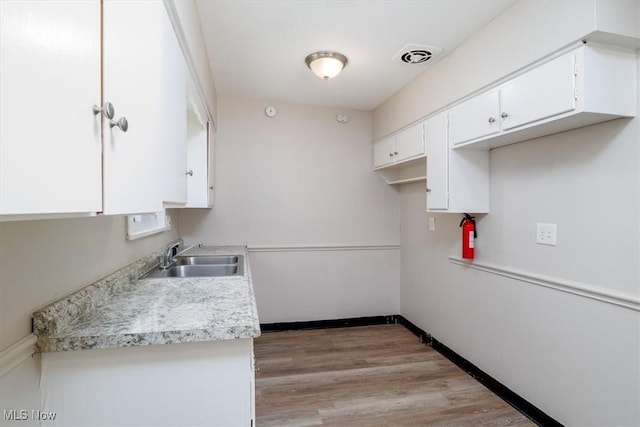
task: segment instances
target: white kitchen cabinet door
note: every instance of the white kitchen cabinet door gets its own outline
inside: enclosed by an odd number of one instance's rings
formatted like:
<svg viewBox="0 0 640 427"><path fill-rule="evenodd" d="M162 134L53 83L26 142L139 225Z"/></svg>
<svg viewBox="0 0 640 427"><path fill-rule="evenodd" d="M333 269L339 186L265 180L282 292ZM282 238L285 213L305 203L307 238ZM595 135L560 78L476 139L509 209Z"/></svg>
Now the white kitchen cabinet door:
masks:
<svg viewBox="0 0 640 427"><path fill-rule="evenodd" d="M188 200L187 207L205 208L209 206L208 188L209 184L208 167L209 144L206 126L199 119L193 112L188 112L187 136L188 154L188 166L190 174L188 177Z"/></svg>
<svg viewBox="0 0 640 427"><path fill-rule="evenodd" d="M212 163L212 145L211 124L207 118L207 111L200 93L193 78L189 74L187 82L187 109L186 113L187 121L187 168L189 173L188 178L188 199L186 207L191 208L207 208L212 206L213 197L212 192L213 183L212 176L213 172Z"/></svg>
<svg viewBox="0 0 640 427"><path fill-rule="evenodd" d="M103 100L113 103L115 110L115 120L126 117L129 129L125 132L121 128L105 125L103 136L104 151L103 158L103 213L108 214L121 214L153 212L162 210L162 165L163 135L170 123L161 123L165 107L164 84L162 68L164 64L163 27L165 8L161 1L131 1L103 0Z"/></svg>
<svg viewBox="0 0 640 427"><path fill-rule="evenodd" d="M208 148L208 175L207 198L208 203L207 204L208 207L213 207L215 203L215 174L216 166L215 143L215 138L213 126L212 122L207 122Z"/></svg>
<svg viewBox="0 0 640 427"><path fill-rule="evenodd" d="M574 110L576 105L574 62L574 53L561 56L526 73L500 87L501 107L501 126L502 130L510 129Z"/></svg>
<svg viewBox="0 0 640 427"><path fill-rule="evenodd" d="M394 156L395 148L395 137L392 136L374 144L373 150L374 164L374 168L377 168L394 163L395 154Z"/></svg>
<svg viewBox="0 0 640 427"><path fill-rule="evenodd" d="M449 115L450 119L450 130L452 143L456 145L497 133L500 131L500 110L499 93L497 90L481 94L452 108Z"/></svg>
<svg viewBox="0 0 640 427"><path fill-rule="evenodd" d="M435 116L427 120L424 125L427 159L426 165L427 187L427 211L448 210L448 172L449 150L447 126L448 126L448 116L446 112Z"/></svg>
<svg viewBox="0 0 640 427"><path fill-rule="evenodd" d="M400 162L418 156L424 155L424 143L423 124L420 123L398 133L395 137L395 151L394 149L395 162Z"/></svg>
<svg viewBox="0 0 640 427"><path fill-rule="evenodd" d="M162 151L164 166L161 177L164 181L163 194L163 201L166 207L177 207L184 206L187 202L188 169L187 158L187 64L168 15L164 12L162 26L164 50L164 63L161 70L163 82L161 86L162 107L162 120L158 124L163 130L162 135L164 147Z"/></svg>
<svg viewBox="0 0 640 427"><path fill-rule="evenodd" d="M80 214L100 211L102 202L100 116L94 116L92 106L100 101L100 1L77 2L45 1L0 1L0 215L27 214Z"/></svg>

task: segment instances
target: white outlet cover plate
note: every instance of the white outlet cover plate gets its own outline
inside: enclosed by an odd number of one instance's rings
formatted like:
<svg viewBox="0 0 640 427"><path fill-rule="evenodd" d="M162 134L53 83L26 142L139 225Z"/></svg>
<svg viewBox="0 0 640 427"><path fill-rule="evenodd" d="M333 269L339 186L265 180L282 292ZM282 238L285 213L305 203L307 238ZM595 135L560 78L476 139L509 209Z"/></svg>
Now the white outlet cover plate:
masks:
<svg viewBox="0 0 640 427"><path fill-rule="evenodd" d="M431 231L435 231L436 229L435 218L433 217L429 217L429 230Z"/></svg>
<svg viewBox="0 0 640 427"><path fill-rule="evenodd" d="M548 223L536 223L536 243L544 245L557 246L557 225Z"/></svg>

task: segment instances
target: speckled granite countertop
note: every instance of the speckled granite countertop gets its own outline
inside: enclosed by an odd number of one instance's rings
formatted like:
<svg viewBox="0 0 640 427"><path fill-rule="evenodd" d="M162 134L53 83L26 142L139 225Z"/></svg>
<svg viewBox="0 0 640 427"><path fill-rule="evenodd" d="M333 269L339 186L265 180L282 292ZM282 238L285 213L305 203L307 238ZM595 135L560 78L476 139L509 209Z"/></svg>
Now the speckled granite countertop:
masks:
<svg viewBox="0 0 640 427"><path fill-rule="evenodd" d="M159 264L165 249L160 250L71 295L33 313L34 332L38 338L37 349L42 352L60 351L221 340L258 337L260 330L246 247L204 247L191 249L183 255L244 255L244 275L207 278L171 278L137 279Z"/></svg>

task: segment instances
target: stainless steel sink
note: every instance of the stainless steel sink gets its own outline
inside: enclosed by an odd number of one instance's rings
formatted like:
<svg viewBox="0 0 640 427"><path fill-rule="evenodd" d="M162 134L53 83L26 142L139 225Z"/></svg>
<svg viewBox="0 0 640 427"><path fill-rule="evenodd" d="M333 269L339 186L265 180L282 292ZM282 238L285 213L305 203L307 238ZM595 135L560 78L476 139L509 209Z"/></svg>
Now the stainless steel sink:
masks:
<svg viewBox="0 0 640 427"><path fill-rule="evenodd" d="M228 256L182 256L176 257L176 265L208 265L231 264L239 264L239 256Z"/></svg>
<svg viewBox="0 0 640 427"><path fill-rule="evenodd" d="M204 277L240 276L244 274L244 257L241 255L226 255L222 256L178 256L174 265L166 269L157 268L148 273L144 278L181 278Z"/></svg>

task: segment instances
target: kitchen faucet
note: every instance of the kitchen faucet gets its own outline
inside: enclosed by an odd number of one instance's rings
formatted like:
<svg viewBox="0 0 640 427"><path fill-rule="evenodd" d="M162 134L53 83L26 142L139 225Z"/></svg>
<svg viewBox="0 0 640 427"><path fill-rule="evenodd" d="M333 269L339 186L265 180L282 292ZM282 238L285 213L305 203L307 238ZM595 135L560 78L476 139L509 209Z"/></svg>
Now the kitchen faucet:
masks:
<svg viewBox="0 0 640 427"><path fill-rule="evenodd" d="M197 243L190 246L178 252L178 248L180 247L180 242L177 242L168 247L163 259L163 263L159 266L160 270L166 270L173 266L176 262L175 257L183 253L196 246L200 248L202 247L202 243Z"/></svg>
<svg viewBox="0 0 640 427"><path fill-rule="evenodd" d="M175 262L175 257L180 244L179 242L178 242L170 246L169 247L164 256L163 262L160 266L160 270L165 270L171 267Z"/></svg>

